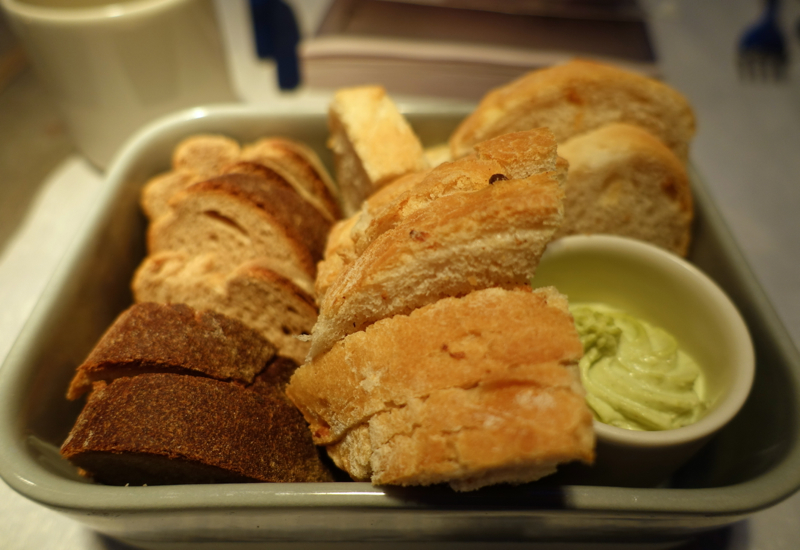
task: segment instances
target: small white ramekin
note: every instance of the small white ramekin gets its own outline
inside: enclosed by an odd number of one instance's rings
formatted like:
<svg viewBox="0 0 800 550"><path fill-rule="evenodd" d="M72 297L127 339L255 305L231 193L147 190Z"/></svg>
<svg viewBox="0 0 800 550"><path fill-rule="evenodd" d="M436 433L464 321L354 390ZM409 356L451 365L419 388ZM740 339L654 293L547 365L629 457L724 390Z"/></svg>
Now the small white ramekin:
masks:
<svg viewBox="0 0 800 550"><path fill-rule="evenodd" d="M707 276L689 262L669 252L637 240L615 236L593 235L564 237L551 243L542 258L533 282L535 287L553 285L572 302L599 302L627 312L671 333L684 351L694 358L703 370L709 407L703 417L691 425L666 431L634 431L594 422L597 439L597 458L589 476L592 482L605 485L630 486L652 486L661 483L736 415L744 403L751 389L755 368L754 351L749 332L739 312L724 292Z"/></svg>

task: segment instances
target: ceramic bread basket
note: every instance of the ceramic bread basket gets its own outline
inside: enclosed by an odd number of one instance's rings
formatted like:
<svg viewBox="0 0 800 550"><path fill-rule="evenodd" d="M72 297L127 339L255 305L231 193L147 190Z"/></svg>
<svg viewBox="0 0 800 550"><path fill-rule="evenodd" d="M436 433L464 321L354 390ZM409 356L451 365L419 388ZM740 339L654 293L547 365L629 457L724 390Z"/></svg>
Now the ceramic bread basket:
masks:
<svg viewBox="0 0 800 550"><path fill-rule="evenodd" d="M736 521L791 495L800 485L800 361L798 354L723 223L700 178L692 174L697 215L690 261L715 280L734 302L750 330L756 354L756 377L749 397L737 416L666 482L656 487L631 488L570 482L570 468L535 483L518 486L496 486L469 493L456 493L445 487L383 488L364 483L191 485L147 487L113 487L90 483L57 454L83 403L68 401L64 395L71 376L112 320L131 303L130 279L144 255L145 220L138 207L139 189L148 178L168 168L173 147L182 139L196 133L223 133L244 143L272 134L303 140L330 163L325 143L328 135L325 106L301 108L286 103L269 107L221 106L184 111L156 122L134 136L116 158L91 213L58 268L2 368L0 379L0 474L9 485L29 499L64 514L96 530L136 546L148 548L225 548L233 540L248 548L281 541L479 541L673 541ZM468 111L462 107L399 103L426 146L441 143Z"/></svg>

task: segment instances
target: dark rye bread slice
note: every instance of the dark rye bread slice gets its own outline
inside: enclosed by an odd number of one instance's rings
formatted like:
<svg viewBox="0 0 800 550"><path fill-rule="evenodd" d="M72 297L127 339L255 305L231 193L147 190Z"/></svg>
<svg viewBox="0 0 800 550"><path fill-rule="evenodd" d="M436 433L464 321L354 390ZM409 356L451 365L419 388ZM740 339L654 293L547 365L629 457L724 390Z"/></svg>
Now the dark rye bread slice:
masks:
<svg viewBox="0 0 800 550"><path fill-rule="evenodd" d="M99 482L112 485L150 485L245 482L311 482L332 481L332 476L322 463L304 420L296 409L276 393L278 389L270 380L263 383L271 390L258 389L258 383L249 388L208 378L167 373L149 373L131 377L118 378L110 383L98 382L61 450L62 455Z"/></svg>
<svg viewBox="0 0 800 550"><path fill-rule="evenodd" d="M280 355L302 362L310 344L298 339L298 335L309 334L317 318L317 310L312 296L291 280L277 272L266 258L246 262L229 271L222 270L218 258L212 254L189 257L183 252L166 251L148 257L138 268L133 280L132 287L136 302L183 303L195 308L217 311L242 322L276 345Z"/></svg>
<svg viewBox="0 0 800 550"><path fill-rule="evenodd" d="M131 376L151 372L167 372L205 376L224 381L235 381L241 384L252 384L257 376L275 356L277 348L258 333L237 320L216 312L205 310L198 311L184 304L162 304L146 302L133 305L121 314L107 330L84 362L79 366L67 392L68 399L77 399L91 389L93 383L100 380L109 381L124 376Z"/></svg>
<svg viewBox="0 0 800 550"><path fill-rule="evenodd" d="M276 172L266 167L253 165L247 173L232 173L193 184L170 199L171 211L153 222L148 229L148 248L150 254L166 250L182 250L192 255L213 251L225 263L235 265L265 255L300 266L312 279L316 270L316 262L322 258L327 235L332 224L307 202Z"/></svg>

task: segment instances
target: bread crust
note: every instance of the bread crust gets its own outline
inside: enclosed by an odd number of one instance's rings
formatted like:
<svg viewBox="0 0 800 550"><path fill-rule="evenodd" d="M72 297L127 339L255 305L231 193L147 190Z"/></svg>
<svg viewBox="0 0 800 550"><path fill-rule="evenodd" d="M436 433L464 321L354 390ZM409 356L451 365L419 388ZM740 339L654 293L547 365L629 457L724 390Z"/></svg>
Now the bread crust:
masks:
<svg viewBox="0 0 800 550"><path fill-rule="evenodd" d="M658 137L684 162L688 156L688 146L695 133L694 113L685 97L674 89L654 79L607 64L580 59L575 59L567 63L531 72L506 85L491 91L483 98L474 112L463 121L450 138L451 153L454 159L470 153L477 143L505 133L540 127L548 127L560 143L574 136L612 122L625 122L643 127Z"/></svg>
<svg viewBox="0 0 800 550"><path fill-rule="evenodd" d="M524 284L534 275L539 258L561 222L565 170L558 160L552 135L544 129L499 137L482 146L479 156L462 159L433 169L425 180L382 209L369 223L360 240L356 229L350 232L355 242L356 259L343 267L320 303L320 314L314 327L309 359L327 350L339 339L383 318L409 311L444 297L462 295L480 288ZM542 171L552 167L557 168L551 172Z"/></svg>
<svg viewBox="0 0 800 550"><path fill-rule="evenodd" d="M168 372L208 376L219 380L250 384L275 356L276 347L250 328L236 320L216 312L205 310L198 311L184 304L161 304L146 302L133 305L118 316L100 339L84 362L79 366L67 392L68 399L75 400L90 390L93 383L102 380L107 382L116 378L150 372Z"/></svg>
<svg viewBox="0 0 800 550"><path fill-rule="evenodd" d="M375 484L426 484L448 482L459 490L473 489L489 483L529 481L550 472L554 463L572 460L593 461L593 438L591 414L583 400L583 391L575 366L583 353L565 297L552 288L531 291L528 286L507 290L496 288L475 291L461 298L445 298L403 315L386 318L335 343L331 349L295 371L286 392L308 421L316 444L327 446L334 461L357 479L371 479Z"/></svg>
<svg viewBox="0 0 800 550"><path fill-rule="evenodd" d="M213 255L201 255L191 258L180 252L166 251L146 258L136 271L131 285L136 302L184 303L194 308L217 311L241 322L256 331L278 348L278 354L302 363L309 348L310 343L297 339L298 335L309 334L317 317L317 312L313 297L288 279L275 271L262 259L243 263L228 271L220 270L218 258Z"/></svg>
<svg viewBox="0 0 800 550"><path fill-rule="evenodd" d="M566 183L564 220L555 238L567 235L602 233L621 235L649 242L684 257L689 252L693 215L693 202L689 179L683 162L657 138L641 127L616 122L573 138L559 146L559 153L569 161L570 168Z"/></svg>
<svg viewBox="0 0 800 550"><path fill-rule="evenodd" d="M329 119L330 138L328 144L334 154L336 179L340 187L345 214L349 216L358 210L365 199L389 182L407 173L428 168L428 162L419 139L382 86L360 86L337 90L329 108Z"/></svg>
<svg viewBox="0 0 800 550"><path fill-rule="evenodd" d="M115 485L150 485L188 483L221 483L250 481L285 482L332 481L332 476L322 464L302 418L294 407L274 394L208 378L168 373L148 373L119 378L108 384L99 381L61 450L63 456L90 473L100 482Z"/></svg>

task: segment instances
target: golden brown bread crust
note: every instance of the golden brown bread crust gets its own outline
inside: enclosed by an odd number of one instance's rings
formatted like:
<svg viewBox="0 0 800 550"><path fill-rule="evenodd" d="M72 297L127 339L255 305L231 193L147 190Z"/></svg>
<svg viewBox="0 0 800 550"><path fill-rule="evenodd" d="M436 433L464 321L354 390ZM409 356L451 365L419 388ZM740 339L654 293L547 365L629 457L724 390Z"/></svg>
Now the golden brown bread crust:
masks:
<svg viewBox="0 0 800 550"><path fill-rule="evenodd" d="M63 456L90 473L100 482L116 485L241 482L246 481L281 482L331 481L331 475L322 464L302 418L295 408L279 397L231 383L200 377L166 373L149 373L131 377L118 378L109 384L98 383L61 450Z"/></svg>
<svg viewBox="0 0 800 550"><path fill-rule="evenodd" d="M425 180L384 208L371 220L361 239L353 232L357 257L343 268L327 290L320 304L320 314L312 332L310 359L330 348L338 339L364 328L379 319L409 311L447 296L462 295L480 288L524 284L533 276L540 257L561 222L565 166L558 161L553 136L543 129L498 137L483 145L477 157L468 157L433 169ZM541 172L553 166L553 172Z"/></svg>
<svg viewBox="0 0 800 550"><path fill-rule="evenodd" d="M625 122L643 127L658 137L684 162L688 155L688 146L695 132L695 120L693 112L686 98L670 87L656 80L611 65L579 59L567 63L531 72L504 86L491 91L483 98L474 112L466 118L451 136L450 143L453 159L469 154L477 143L505 133L540 127L549 127L560 143L574 136L612 122Z"/></svg>
<svg viewBox="0 0 800 550"><path fill-rule="evenodd" d="M150 372L168 372L209 376L222 381L235 381L242 384L252 384L256 376L265 368L276 352L276 348L255 331L238 321L216 312L205 310L198 311L184 304L160 304L147 302L135 304L122 313L106 331L86 359L78 368L68 390L67 397L72 400L79 398L91 388L93 382Z"/></svg>
<svg viewBox="0 0 800 550"><path fill-rule="evenodd" d="M688 176L683 162L657 138L640 127L619 123L605 126L573 138L559 146L559 153L570 162L565 191L565 213L564 220L555 238L567 235L603 233L625 236L646 241L683 256L688 253L693 215L693 202Z"/></svg>
<svg viewBox="0 0 800 550"><path fill-rule="evenodd" d="M371 479L374 483L419 484L446 482L466 491L489 483L530 481L552 471L553 464L571 460L593 461L592 421L575 366L583 353L565 298L552 288L531 291L528 286L508 290L494 288L472 292L461 298L445 298L407 314L384 319L337 342L331 349L295 371L286 392L308 421L316 444L329 446L333 460L357 479Z"/></svg>
<svg viewBox="0 0 800 550"><path fill-rule="evenodd" d="M421 143L411 127L381 86L360 86L337 90L329 108L330 147L334 154L336 179L340 187L345 214L350 216L359 209L363 201L381 187L400 176L427 168L428 164Z"/></svg>

